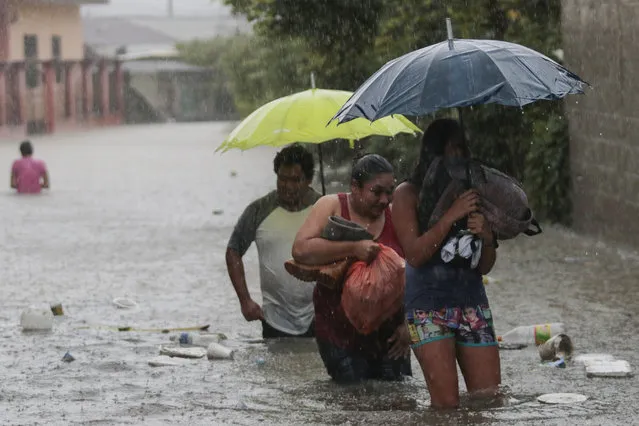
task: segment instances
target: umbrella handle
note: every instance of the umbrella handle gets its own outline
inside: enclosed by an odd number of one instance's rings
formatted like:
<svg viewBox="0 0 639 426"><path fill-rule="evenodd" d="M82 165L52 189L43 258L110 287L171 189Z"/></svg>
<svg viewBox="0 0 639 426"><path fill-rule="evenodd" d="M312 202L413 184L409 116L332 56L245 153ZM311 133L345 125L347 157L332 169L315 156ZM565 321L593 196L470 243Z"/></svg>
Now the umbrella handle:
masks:
<svg viewBox="0 0 639 426"><path fill-rule="evenodd" d="M317 144L320 174L320 178L322 190L322 195L326 195L325 183L324 174L323 159L323 155L322 151L321 144Z"/></svg>

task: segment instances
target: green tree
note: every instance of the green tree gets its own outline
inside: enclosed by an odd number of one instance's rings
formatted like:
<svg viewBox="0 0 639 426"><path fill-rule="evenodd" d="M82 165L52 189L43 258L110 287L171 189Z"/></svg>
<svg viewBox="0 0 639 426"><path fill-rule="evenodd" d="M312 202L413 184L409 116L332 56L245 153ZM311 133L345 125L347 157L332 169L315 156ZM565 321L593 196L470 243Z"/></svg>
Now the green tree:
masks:
<svg viewBox="0 0 639 426"><path fill-rule="evenodd" d="M255 32L271 41L293 38L302 40L308 47L314 69L317 73L318 83L321 87L328 87L332 89L353 90L366 79L376 64L372 63L370 56L377 32L380 12L384 4L382 0L226 0L225 3L232 6L235 13L242 13L255 24Z"/></svg>

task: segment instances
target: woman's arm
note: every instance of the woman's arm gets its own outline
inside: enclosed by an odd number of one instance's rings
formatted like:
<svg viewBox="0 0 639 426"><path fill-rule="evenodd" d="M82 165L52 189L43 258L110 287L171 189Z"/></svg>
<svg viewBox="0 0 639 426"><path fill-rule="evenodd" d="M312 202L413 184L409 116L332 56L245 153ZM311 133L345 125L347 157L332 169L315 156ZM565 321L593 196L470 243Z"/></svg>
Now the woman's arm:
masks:
<svg viewBox="0 0 639 426"><path fill-rule="evenodd" d="M417 267L429 261L433 255L437 252L440 247L442 242L450 230L453 223L446 215L424 234L419 235L419 226L417 216L418 196L415 187L408 183L403 183L397 187L393 197L392 212L392 218L394 227L407 262L413 267Z"/></svg>
<svg viewBox="0 0 639 426"><path fill-rule="evenodd" d="M355 257L361 260L369 261L373 259L379 250L379 246L372 241L345 242L331 241L321 238L321 234L328 221L329 216L339 215L340 211L339 201L336 195L329 195L321 198L317 201L304 223L297 234L292 249L292 255L295 261L307 265L324 265L350 257Z"/></svg>
<svg viewBox="0 0 639 426"><path fill-rule="evenodd" d="M470 190L460 195L451 207L435 225L420 235L417 214L418 208L418 194L415 187L408 183L403 183L396 190L393 198L392 215L394 227L408 263L414 267L418 267L429 261L435 253L437 253L455 221L460 219L477 210L480 196L474 191Z"/></svg>

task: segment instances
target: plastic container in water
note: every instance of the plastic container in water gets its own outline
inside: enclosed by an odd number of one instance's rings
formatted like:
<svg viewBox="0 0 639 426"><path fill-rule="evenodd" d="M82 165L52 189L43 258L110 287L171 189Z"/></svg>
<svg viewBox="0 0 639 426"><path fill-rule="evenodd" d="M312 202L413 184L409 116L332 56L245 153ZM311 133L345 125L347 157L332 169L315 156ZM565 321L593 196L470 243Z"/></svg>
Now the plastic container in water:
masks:
<svg viewBox="0 0 639 426"><path fill-rule="evenodd" d="M206 348L212 343L218 343L221 339L218 334L207 334L203 335L194 333L183 332L178 335L172 336L168 339L182 345L189 345L201 347Z"/></svg>
<svg viewBox="0 0 639 426"><path fill-rule="evenodd" d="M29 307L22 312L20 319L20 324L24 332L25 331L48 331L52 330L54 317L50 307Z"/></svg>
<svg viewBox="0 0 639 426"><path fill-rule="evenodd" d="M586 364L586 373L587 377L629 377L633 375L632 369L629 363L624 360L612 360L612 361L589 363Z"/></svg>
<svg viewBox="0 0 639 426"><path fill-rule="evenodd" d="M233 359L234 357L235 351L225 346L218 343L211 343L207 349L207 357L209 360L218 359Z"/></svg>
<svg viewBox="0 0 639 426"><path fill-rule="evenodd" d="M538 351L540 356L543 361L553 361L569 359L572 355L573 351L573 345L571 339L565 333L561 333L554 336L542 344L538 346Z"/></svg>
<svg viewBox="0 0 639 426"><path fill-rule="evenodd" d="M544 343L554 336L565 332L564 323L548 323L546 324L541 324L516 327L503 335L498 337L498 342L510 343L531 344L540 345Z"/></svg>

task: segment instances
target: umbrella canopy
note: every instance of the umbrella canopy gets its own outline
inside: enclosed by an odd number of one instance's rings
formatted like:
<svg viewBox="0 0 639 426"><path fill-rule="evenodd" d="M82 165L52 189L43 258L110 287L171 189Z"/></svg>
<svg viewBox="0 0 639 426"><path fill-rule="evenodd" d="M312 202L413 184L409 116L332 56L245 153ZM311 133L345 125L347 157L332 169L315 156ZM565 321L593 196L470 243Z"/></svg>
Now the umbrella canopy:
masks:
<svg viewBox="0 0 639 426"><path fill-rule="evenodd" d="M327 124L343 104L351 96L353 92L321 89L311 89L269 102L256 110L239 124L216 150L224 152L234 148L244 150L265 145L278 147L296 142L311 143L320 143L336 139L344 139L352 141L375 135L392 137L400 133L414 134L422 131L403 116L388 117L372 123L364 118L353 120L347 124L338 126L338 122Z"/></svg>
<svg viewBox="0 0 639 426"><path fill-rule="evenodd" d="M569 94L582 94L588 83L558 63L536 51L514 43L492 40L452 39L411 52L387 63L364 83L333 117L342 124L362 117L372 121L394 114L425 115L441 109L491 103L520 107L538 100L557 100Z"/></svg>

